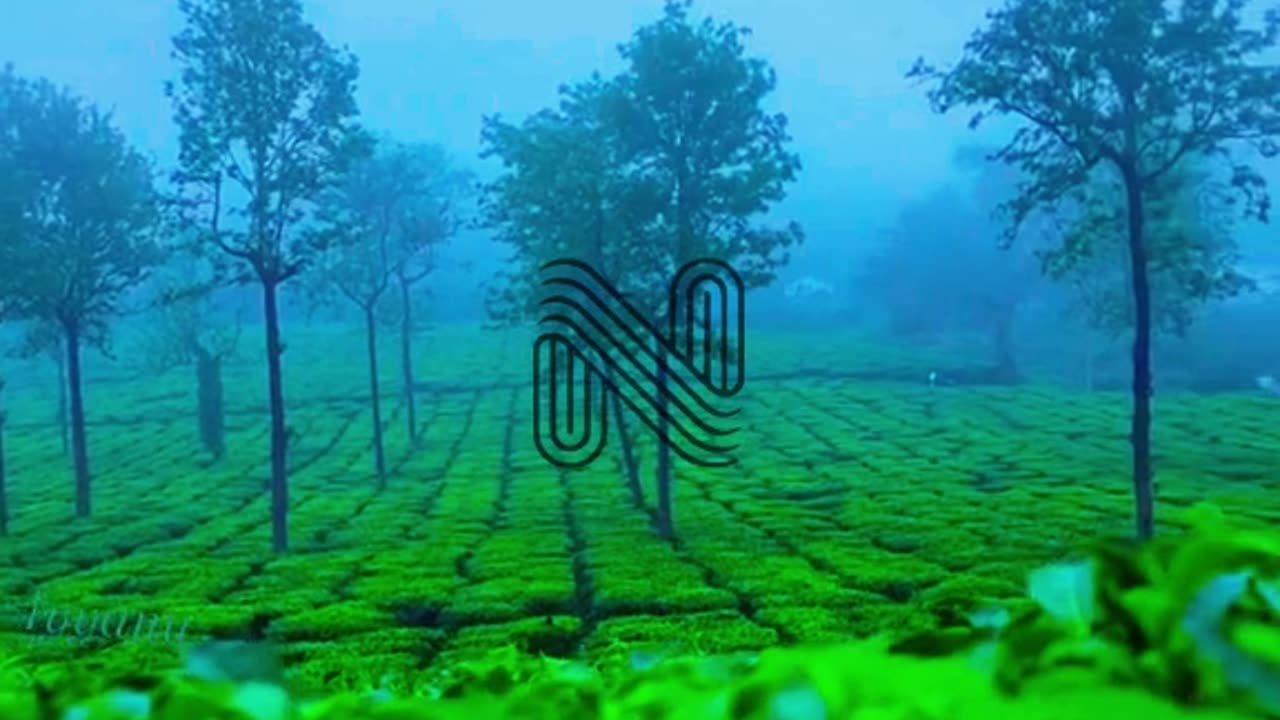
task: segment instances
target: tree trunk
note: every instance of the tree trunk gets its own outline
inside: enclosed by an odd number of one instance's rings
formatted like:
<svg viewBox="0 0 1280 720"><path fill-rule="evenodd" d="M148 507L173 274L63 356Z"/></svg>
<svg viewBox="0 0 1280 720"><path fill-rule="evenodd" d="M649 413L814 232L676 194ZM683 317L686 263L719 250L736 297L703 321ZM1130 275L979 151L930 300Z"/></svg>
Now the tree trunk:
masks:
<svg viewBox="0 0 1280 720"><path fill-rule="evenodd" d="M373 432L373 444L375 463L379 489L385 488L385 477L386 473L382 431L382 422L378 372L376 325L375 308L371 305L365 309L367 352Z"/></svg>
<svg viewBox="0 0 1280 720"><path fill-rule="evenodd" d="M403 391L408 433L411 446L417 446L417 428L412 357L412 310L409 285L403 277L399 282L401 297L402 314L400 332L400 348Z"/></svg>
<svg viewBox="0 0 1280 720"><path fill-rule="evenodd" d="M196 360L197 400L197 413L199 432L202 443L215 459L221 458L225 452L225 419L221 370L221 356L212 353L197 344L194 349Z"/></svg>
<svg viewBox="0 0 1280 720"><path fill-rule="evenodd" d="M656 454L657 516L657 531L662 538L669 540L674 537L674 529L671 486L672 482L671 452L669 444L669 424L667 418L669 404L667 397L668 384L667 369L667 354L665 348L658 347L657 381L657 401L659 410Z"/></svg>
<svg viewBox="0 0 1280 720"><path fill-rule="evenodd" d="M644 508L644 496L640 478L639 469L634 452L633 441L627 425L620 391L611 391L611 402L622 455L623 467L626 474L628 488L634 505L638 508ZM616 384L612 367L607 360L604 364L606 376L611 384Z"/></svg>
<svg viewBox="0 0 1280 720"><path fill-rule="evenodd" d="M1127 200L1129 258L1131 267L1131 284L1135 311L1134 336L1132 354L1132 382L1133 408L1131 430L1133 484L1136 507L1136 528L1139 539L1150 539L1154 534L1154 493L1151 454L1151 301L1143 223L1144 213L1141 182L1134 168L1126 168L1124 172Z"/></svg>
<svg viewBox="0 0 1280 720"><path fill-rule="evenodd" d="M82 386L81 350L79 328L75 322L64 322L66 361L70 410L71 440L75 481L75 513L77 517L88 517L91 511L90 496L90 472L88 460Z"/></svg>
<svg viewBox="0 0 1280 720"><path fill-rule="evenodd" d="M58 347L55 351L59 384L58 399L58 408L56 418L60 432L62 452L65 458L69 453L69 429L68 416L67 377L65 357L62 347Z"/></svg>
<svg viewBox="0 0 1280 720"><path fill-rule="evenodd" d="M287 526L288 496L287 471L287 436L281 362L283 350L280 338L279 313L277 292L278 281L263 278L263 301L268 369L269 402L271 427L270 454L271 474L270 483L273 550L277 553L284 553L288 548Z"/></svg>

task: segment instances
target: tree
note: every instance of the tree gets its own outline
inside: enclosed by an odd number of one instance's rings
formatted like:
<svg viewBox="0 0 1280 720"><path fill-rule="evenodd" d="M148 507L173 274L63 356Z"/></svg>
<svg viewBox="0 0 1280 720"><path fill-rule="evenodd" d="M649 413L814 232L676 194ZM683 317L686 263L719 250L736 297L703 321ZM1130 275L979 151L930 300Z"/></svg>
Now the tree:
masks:
<svg viewBox="0 0 1280 720"><path fill-rule="evenodd" d="M1204 167L1193 167L1185 160L1150 190L1150 201L1146 204L1153 333L1183 336L1195 319L1196 312L1206 301L1228 299L1253 288L1253 281L1238 270L1239 253L1232 233L1233 219L1229 210L1229 187ZM1055 278L1067 279L1083 290L1078 301L1089 325L1114 336L1134 327L1134 306L1128 299L1132 270L1125 240L1125 207L1115 199L1124 195L1119 179L1102 172L1081 193L1083 203L1067 226L1061 248L1045 257L1048 269Z"/></svg>
<svg viewBox="0 0 1280 720"><path fill-rule="evenodd" d="M381 485L385 482L385 460L380 392L377 370L377 328L384 317L399 316L402 393L411 445L418 443L414 386L412 339L415 328L414 287L437 268L436 249L456 233L463 221L457 203L464 197L471 174L453 168L446 152L437 145L400 143L384 137L374 154L351 169L342 185L324 194L322 218L333 238L311 290L322 305L336 295L354 304L361 312L365 324L374 432L375 469Z"/></svg>
<svg viewBox="0 0 1280 720"><path fill-rule="evenodd" d="M690 1L667 0L662 19L639 29L620 51L628 66L619 77L615 121L624 161L647 182L652 183L666 201L651 240L661 260L649 290L657 297L664 296L673 271L691 261L710 256L737 267L747 287L765 286L787 259L786 248L803 240L798 223L772 229L755 221L783 198L801 165L797 156L789 151L786 115L766 113L761 104L776 86L775 73L765 60L747 56L742 40L750 30L707 18L696 24L689 19ZM657 526L662 537L673 536L670 444L661 442L657 451ZM661 416L665 418L669 367L667 353L660 351L657 370ZM668 323L666 303L658 303L655 318L661 328ZM659 424L659 437L666 439L668 427L664 418Z"/></svg>
<svg viewBox="0 0 1280 720"><path fill-rule="evenodd" d="M12 130L6 135L19 184L23 219L14 240L0 248L0 265L8 278L13 314L33 321L37 329L54 323L60 330L65 351L75 482L75 511L78 518L90 515L90 473L83 402L81 352L88 345L109 353L109 319L120 313L127 293L143 281L161 257L156 235L161 228L159 202L148 161L131 147L112 123L110 115L44 80L26 81L9 76L0 86L9 97L2 103L11 111Z"/></svg>
<svg viewBox="0 0 1280 720"><path fill-rule="evenodd" d="M1151 189L1147 204L1147 242L1149 251L1153 348L1153 366L1159 337L1183 338L1207 302L1232 298L1255 289L1254 281L1239 271L1240 256L1235 239L1230 184L1223 181L1211 163L1187 158ZM1061 247L1044 255L1044 266L1051 276L1069 284L1068 312L1081 318L1088 330L1113 343L1135 326L1134 309L1129 299L1132 273L1125 238L1125 210L1120 179L1101 167L1079 195L1079 200L1063 230ZM1087 386L1092 387L1093 351L1087 348Z"/></svg>
<svg viewBox="0 0 1280 720"><path fill-rule="evenodd" d="M535 280L543 263L567 257L585 260L616 287L636 291L635 280L650 263L641 260L641 254L655 247L646 241L659 204L655 186L629 174L620 153L620 141L607 110L620 88L596 75L584 83L561 87L559 108L540 111L516 126L493 116L485 120L483 132L484 156L501 158L505 173L486 187L482 205L483 223L496 231L497 240L512 247L511 268L499 274L488 299L490 315L502 322L519 323L537 315L540 295ZM632 435L628 428L619 391L610 397L627 484L634 505L642 508L645 502ZM609 363L603 363L609 384L619 387Z"/></svg>
<svg viewBox="0 0 1280 720"><path fill-rule="evenodd" d="M962 106L980 107L970 123L975 127L990 115L1013 115L1026 123L993 158L1019 167L1028 178L1006 206L1014 226L1036 210L1052 209L1076 198L1099 167L1109 167L1119 178L1125 196L1125 234L1134 325L1132 360L1132 472L1138 537L1145 539L1154 535L1154 497L1151 440L1152 249L1146 205L1183 160L1196 155L1221 157L1232 161L1232 186L1245 211L1265 219L1269 203L1264 180L1235 150L1247 143L1266 155L1273 155L1280 121L1274 102L1280 91L1280 68L1258 62L1276 43L1280 12L1268 11L1263 30L1248 29L1242 16L1247 0L1109 0L1010 0L1001 9L988 13L987 26L971 36L958 63L943 71L918 61L908 75L934 83L927 96L938 113Z"/></svg>
<svg viewBox="0 0 1280 720"><path fill-rule="evenodd" d="M300 0L179 0L187 26L173 40L174 56L183 69L179 83L167 85L180 131L180 169L173 178L181 186L204 194L195 200L211 211L211 221L198 223L196 250L209 253L221 270L238 282L258 282L262 288L271 426L272 545L277 553L287 550L287 437L281 359L284 348L280 332L277 292L282 284L301 273L325 236L301 231L320 193L337 181L346 167L366 151L367 139L356 124L357 109L353 94L359 68L352 54L332 48L303 16ZM243 226L233 229L220 222L226 184L244 196L227 214Z"/></svg>
<svg viewBox="0 0 1280 720"><path fill-rule="evenodd" d="M360 309L365 328L375 469L380 489L385 488L386 468L378 371L377 334L379 306L391 285L393 276L393 238L404 175L394 172L395 158L383 150L348 169L342 183L322 195L319 216L335 239L320 257L314 278L315 291L323 300L335 292Z"/></svg>
<svg viewBox="0 0 1280 720"><path fill-rule="evenodd" d="M994 355L991 370L980 373L994 382L1013 383L1020 379L1012 334L1020 307L1036 288L1038 264L1029 249L1001 247L1001 229L991 215L998 203L1007 198L1014 180L991 166L973 167L972 149L957 155L958 170L973 170L973 188L943 187L904 207L884 242L863 261L858 283L874 305L886 310L892 331L905 336L953 331L973 330L990 333Z"/></svg>
<svg viewBox="0 0 1280 720"><path fill-rule="evenodd" d="M416 446L418 441L412 337L415 329L414 288L436 270L439 263L438 249L456 235L468 219L462 205L470 198L473 179L471 172L455 167L446 150L435 144L402 144L395 146L385 168L397 180L392 186L397 197L393 200L397 209L395 227L389 247L390 269L397 289L400 326L400 358L403 396L409 440Z"/></svg>
<svg viewBox="0 0 1280 720"><path fill-rule="evenodd" d="M157 375L182 366L192 366L195 372L197 432L201 443L215 462L225 455L225 415L222 370L224 361L235 353L242 328L242 318L238 311L232 318L218 306L222 294L205 267L188 257L170 265L168 275L154 287L156 296L152 303L155 315L144 330L142 351L148 371Z"/></svg>

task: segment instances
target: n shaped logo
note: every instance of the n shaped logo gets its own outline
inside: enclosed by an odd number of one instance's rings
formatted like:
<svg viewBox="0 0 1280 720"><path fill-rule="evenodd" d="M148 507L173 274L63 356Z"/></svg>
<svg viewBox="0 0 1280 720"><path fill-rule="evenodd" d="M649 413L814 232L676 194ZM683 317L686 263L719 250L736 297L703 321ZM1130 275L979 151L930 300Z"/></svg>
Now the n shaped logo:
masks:
<svg viewBox="0 0 1280 720"><path fill-rule="evenodd" d="M736 462L729 454L737 447L724 442L739 429L728 424L739 410L719 406L742 389L745 377L745 293L741 278L726 262L703 258L683 265L670 282L667 310L669 325L664 334L595 269L580 260L564 259L550 262L541 267L549 294L542 299L541 330L533 345L533 411L535 444L542 456L559 467L582 468L596 459L606 447L611 393L678 455L690 463L707 467L724 467Z"/></svg>

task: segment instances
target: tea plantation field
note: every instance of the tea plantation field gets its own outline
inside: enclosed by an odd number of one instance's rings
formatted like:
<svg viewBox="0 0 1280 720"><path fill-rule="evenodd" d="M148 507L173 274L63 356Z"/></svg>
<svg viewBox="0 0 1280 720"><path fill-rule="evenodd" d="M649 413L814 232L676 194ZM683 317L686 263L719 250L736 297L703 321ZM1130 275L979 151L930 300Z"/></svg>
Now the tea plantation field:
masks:
<svg viewBox="0 0 1280 720"><path fill-rule="evenodd" d="M291 332L285 360L291 447L290 552L279 558L270 552L265 378L254 354L259 338L246 335L248 354L227 367L228 455L212 464L198 447L190 369L148 377L127 361L92 361L86 391L95 504L91 519L72 519L72 479L52 417L56 387L36 376L9 392L8 461L12 534L0 540L0 648L20 651L35 665L82 655L109 674L174 663L177 647L161 642L65 643L24 627L32 603L77 612L149 613L190 621L189 636L262 635L280 642L301 683L334 686L367 684L371 678L406 677L509 642L530 652L608 660L634 650L716 652L929 626L935 608L960 599L1023 595L1027 569L1076 552L1090 537L1131 532L1126 396L1033 385L1020 388L929 388L922 382L935 358L921 358L849 338L772 335L753 342L741 404L746 435L736 468L712 470L676 465L676 544L657 539L647 514L632 507L612 450L586 471L562 472L538 457L531 436L528 340L519 335L446 328L418 341L420 448L407 442L392 347L382 357L390 479L380 492L373 476L362 337L323 329ZM1176 530L1179 510L1205 498L1231 512L1280 521L1280 403L1270 397L1167 395L1155 399L1159 511L1165 530ZM899 371L920 381L873 381L851 375ZM652 440L640 444L646 479L651 481Z"/></svg>

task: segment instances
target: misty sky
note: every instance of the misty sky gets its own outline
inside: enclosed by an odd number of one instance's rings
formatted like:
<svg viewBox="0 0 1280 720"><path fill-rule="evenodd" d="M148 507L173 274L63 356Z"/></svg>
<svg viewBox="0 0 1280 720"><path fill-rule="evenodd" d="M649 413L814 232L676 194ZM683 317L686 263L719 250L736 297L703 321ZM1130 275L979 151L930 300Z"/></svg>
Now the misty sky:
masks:
<svg viewBox="0 0 1280 720"><path fill-rule="evenodd" d="M964 112L942 117L930 113L922 90L902 77L917 55L946 64L957 57L965 40L982 22L987 0L900 0L890 3L813 0L699 0L694 11L753 28L748 51L771 61L780 78L771 109L786 111L804 167L777 219L801 221L808 234L806 245L794 256L789 277L810 273L840 284L853 271L829 260L834 253L876 237L904 200L947 178L954 148L964 141L1000 141L999 125L979 134L966 129ZM405 140L440 142L484 176L485 165L477 159L481 116L497 111L514 120L556 102L557 84L584 78L597 68L607 74L621 68L616 48L637 26L659 18L662 0L315 0L306 4L309 19L335 44L345 44L361 58L358 98L367 125ZM177 76L169 56L171 36L182 27L176 0L45 0L39 3L8 3L0 30L0 61L11 60L22 75L44 75L116 110L118 121L133 142L171 168L176 152L176 133L162 83ZM498 256L474 237L467 255Z"/></svg>
<svg viewBox="0 0 1280 720"><path fill-rule="evenodd" d="M945 61L956 56L967 35L980 23L986 3L969 0L902 0L892 3L857 3L844 0L700 0L694 10L753 28L748 50L771 61L780 76L773 109L787 112L804 169L778 219L799 219L809 234L808 246L794 258L795 271L824 275L821 260L829 251L871 236L906 196L945 176L956 139L967 134L961 117L937 117L929 113L922 92L902 78L917 54ZM477 159L481 116L495 111L515 120L555 102L557 84L581 79L598 69L608 74L622 67L615 48L639 25L659 18L662 0L544 0L536 3L511 0L319 0L306 3L307 14L331 42L348 45L360 58L362 73L357 96L367 125L409 141L439 141L481 172L486 166ZM177 75L169 56L171 36L182 27L176 0L47 0L40 3L8 3L0 30L0 61L12 60L20 74L46 76L116 110L118 121L132 141L170 167L176 155L176 132L162 84Z"/></svg>

